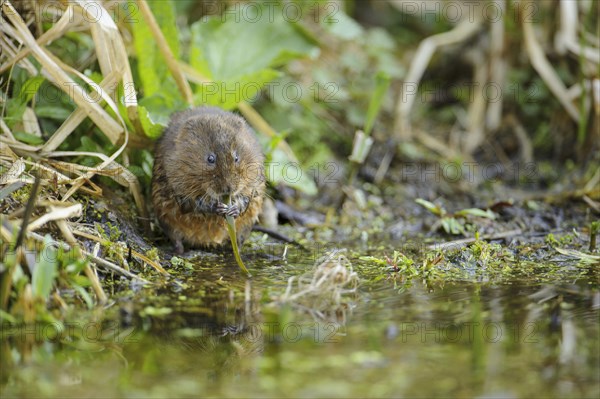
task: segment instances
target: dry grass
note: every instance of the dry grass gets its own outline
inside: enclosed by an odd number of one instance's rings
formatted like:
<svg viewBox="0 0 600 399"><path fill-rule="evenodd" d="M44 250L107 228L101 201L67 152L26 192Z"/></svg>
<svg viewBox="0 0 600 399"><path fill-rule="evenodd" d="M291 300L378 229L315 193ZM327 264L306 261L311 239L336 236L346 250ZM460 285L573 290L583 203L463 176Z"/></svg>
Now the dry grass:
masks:
<svg viewBox="0 0 600 399"><path fill-rule="evenodd" d="M421 42L413 57L405 81L407 85L400 92L397 100L394 132L400 142L415 139L443 155L450 157L454 155L445 143L440 143L425 132L412 128L411 117L417 94L414 86L419 84L433 56L449 46L461 44L478 35L490 39L479 44L466 55L474 69L473 81L484 87L488 84L497 85L502 88L508 86L507 73L510 67L510 58L514 53L508 46L505 29L507 19L514 16L524 40L524 47L531 65L560 103L566 113L575 123L581 126L593 115L597 118L600 114L600 95L597 70L600 64L600 46L596 33L587 32L582 28L581 17L593 11L592 2L579 2L567 0L558 1L560 19L558 29L554 37L545 34L545 42L540 41L540 31L545 26L536 20L545 8L554 7L553 3L529 1L508 2L504 0L492 2L453 2L453 6L461 7L460 18L451 30L428 37ZM480 92L475 92L467 113L461 122L463 133L457 150L464 156L470 156L501 126L503 114L502 101L490 101ZM548 58L549 51L578 61L580 70L585 75L584 84L577 82L568 87ZM445 1L431 1L430 7L421 6L418 10L425 13L432 9L441 10L445 8ZM486 8L494 8L502 17L495 20L483 18ZM412 1L398 0L389 0L391 5L401 10ZM529 137L518 137L522 145L531 145ZM554 39L554 43L547 41Z"/></svg>
<svg viewBox="0 0 600 399"><path fill-rule="evenodd" d="M344 323L346 312L350 307L348 300L348 294L355 293L359 282L358 275L354 272L350 261L338 250L318 260L314 269L310 272L298 277L291 277L288 281L287 289L283 294L276 298L273 304L278 305L289 305L310 314L317 320L333 320Z"/></svg>
<svg viewBox="0 0 600 399"><path fill-rule="evenodd" d="M33 270L36 263L27 258L26 253L44 250L37 243L44 242L44 237L34 232L41 229L61 234L61 241L54 241L55 248L67 248L78 247L81 258L92 262L83 269L90 282L98 304L106 303L107 297L98 278L95 267L133 279L148 282L129 271L123 258L123 267L84 250L76 236L106 244L100 235L81 232L78 223L84 206L72 197L77 193L102 197L102 189L91 180L98 175L107 176L130 191L139 211L142 220L148 220L147 210L138 178L123 164L116 161L120 156L126 162L126 152L131 136L144 136L137 112L136 86L133 79L125 42L120 30L101 3L93 4L98 15L89 15L86 1L63 3L29 3L34 7L44 5L44 11L57 21L37 38L30 28L42 25L37 19L24 21L21 14L10 1L4 1L0 21L1 38L0 73L10 72L17 65L32 77L40 75L61 91L77 106L49 138L39 145L26 144L18 140L2 118L0 122L0 165L6 172L0 178L0 199L6 198L21 188L32 185L36 177L40 179L41 189L30 194L31 208L3 209L0 236L2 244L2 259ZM48 47L50 42L74 32L90 36L94 43L95 53L103 79L97 84L76 68L59 59ZM89 118L98 129L117 149L112 153L57 150L78 127ZM27 107L22 125L24 133L40 137L39 123L33 110ZM117 104L119 87L123 88L127 117L135 129L131 132L121 116ZM132 256L163 274L168 274L159 263L133 250ZM98 163L91 167L68 161L81 156L96 158ZM3 309L6 309L10 278L3 281ZM15 243L15 235L22 229L25 233L23 242ZM1 111L4 117L8 95L3 95ZM28 6L24 1L19 6ZM37 8L33 14L39 16Z"/></svg>
<svg viewBox="0 0 600 399"><path fill-rule="evenodd" d="M139 180L128 168L129 148L132 143L150 146L139 117L137 93L141 90L134 81L128 51L131 46L129 29L119 26L120 18L113 19L109 7L119 7L118 2L96 2L78 0L70 2L2 2L0 20L0 74L9 74L8 86L0 98L0 142L0 200L8 198L19 190L31 188L38 177L41 189L31 193L29 210L23 202L2 209L0 240L3 260L15 255L11 262L24 268L27 263L24 252L43 250L44 237L34 231L43 230L61 238L52 245L63 248L79 247L80 255L91 262L84 271L90 280L98 304L106 303L107 297L95 272L96 267L133 279L145 281L130 271L124 249L113 254L114 263L98 256L97 246L118 245L107 241L98 231L87 229L80 222L85 207L73 197L77 193L99 197L103 195L102 188L93 181L95 176L106 176L130 191L145 229L149 231L149 216ZM9 96L9 84L15 65L25 71L29 78L40 76L67 96L76 107L48 139L36 145L20 141L4 120ZM193 100L190 83L207 82L206 78L189 66L174 57L146 1L141 0L136 3L143 22L147 24L172 75L185 101L191 105ZM93 61L98 63L101 80L96 83L75 66L69 65L52 51L51 42L75 33L93 42ZM111 153L64 150L58 150L78 128L90 120L116 149ZM33 108L28 106L21 121L16 125L25 133L41 138L40 124ZM256 129L275 136L274 130L249 104L241 103L240 110ZM169 275L158 261L131 249L130 256L164 275ZM84 251L80 239L96 243L96 251ZM293 161L295 156L287 143L283 140L278 144ZM82 158L98 160L94 166L77 163ZM118 106L121 101L129 121L124 120ZM14 243L19 231L23 231L24 242ZM42 21L54 21L44 32ZM9 289L11 284L7 279L5 288ZM7 309L4 299L2 309Z"/></svg>

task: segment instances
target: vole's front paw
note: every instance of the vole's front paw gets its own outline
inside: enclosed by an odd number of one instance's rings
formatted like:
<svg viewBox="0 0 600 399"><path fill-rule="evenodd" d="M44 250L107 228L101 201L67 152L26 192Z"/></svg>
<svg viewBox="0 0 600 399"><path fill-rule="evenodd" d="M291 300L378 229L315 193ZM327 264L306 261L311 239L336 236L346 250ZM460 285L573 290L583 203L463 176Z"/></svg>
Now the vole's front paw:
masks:
<svg viewBox="0 0 600 399"><path fill-rule="evenodd" d="M240 210L236 203L230 206L226 204L222 203L218 203L215 208L215 213L219 215L224 217L229 216L235 218L239 217L240 213Z"/></svg>
<svg viewBox="0 0 600 399"><path fill-rule="evenodd" d="M230 217L236 218L240 216L240 210L237 204L232 204L234 205L229 206L227 212L227 216L232 216Z"/></svg>
<svg viewBox="0 0 600 399"><path fill-rule="evenodd" d="M220 202L216 204L214 208L214 211L217 215L225 217L227 214L229 207L229 206L221 202Z"/></svg>

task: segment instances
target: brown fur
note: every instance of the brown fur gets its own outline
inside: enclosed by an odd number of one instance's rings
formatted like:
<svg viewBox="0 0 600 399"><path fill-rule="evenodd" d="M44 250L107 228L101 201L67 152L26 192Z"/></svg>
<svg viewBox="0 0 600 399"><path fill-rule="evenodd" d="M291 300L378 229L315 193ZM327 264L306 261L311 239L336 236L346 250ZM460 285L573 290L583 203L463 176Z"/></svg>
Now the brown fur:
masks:
<svg viewBox="0 0 600 399"><path fill-rule="evenodd" d="M215 107L200 107L178 113L173 116L163 135L156 143L152 185L152 199L155 213L163 229L174 244L177 252L183 252L183 244L193 247L211 247L229 244L225 218L213 210L195 207L195 201L201 199L203 204L224 202L230 193L233 202L243 209L244 199L249 200L247 208L235 219L239 242L243 242L249 234L261 211L265 187L264 170L264 157L254 134L243 118ZM217 160L212 164L207 160L211 153ZM234 161L237 153L238 162Z"/></svg>

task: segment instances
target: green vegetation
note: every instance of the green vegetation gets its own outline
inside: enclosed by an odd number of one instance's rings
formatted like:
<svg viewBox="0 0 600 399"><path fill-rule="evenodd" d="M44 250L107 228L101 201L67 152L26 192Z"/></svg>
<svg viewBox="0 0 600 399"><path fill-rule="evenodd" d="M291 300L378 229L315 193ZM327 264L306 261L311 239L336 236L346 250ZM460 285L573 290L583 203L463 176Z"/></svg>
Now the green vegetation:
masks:
<svg viewBox="0 0 600 399"><path fill-rule="evenodd" d="M416 396L530 396L536 394L598 396L597 338L600 190L600 146L598 17L600 2L418 2L371 0L238 0L155 0L79 2L1 1L0 91L0 388L9 385L10 396L59 396L71 377L52 370L38 382L36 368L15 368L49 358L69 367L83 365L87 385L118 396L195 396L199 394L233 396ZM150 208L153 146L175 111L209 104L242 114L256 132L265 154L268 189L263 224L286 239L256 232L238 249L233 219L227 218L233 251L192 250L175 257ZM478 339L441 340L420 359L416 338L402 330L405 322L477 324ZM542 340L531 343L503 337L501 349L481 337L488 322L527 336L522 320L533 320ZM101 387L90 371L98 351L101 365L111 372L119 364L118 388ZM53 329L55 333L14 344L22 326ZM89 340L84 329L68 330L71 323L100 325L97 339ZM505 385L521 377L534 385L507 390ZM516 365L494 376L496 359ZM447 328L436 324L427 331L442 335ZM340 347L322 347L332 335ZM290 346L291 325L300 330ZM73 384L72 397L85 395ZM118 325L117 331L104 331L106 325Z"/></svg>
<svg viewBox="0 0 600 399"><path fill-rule="evenodd" d="M295 189L298 206L306 208L311 198L321 197L319 206L339 228L316 227L334 234L368 240L383 232L402 197L388 203L387 199L405 195L388 184L405 177L396 157L426 170L432 163L464 165L474 162L498 162L497 158L476 152L477 145L451 146L439 127L453 123L448 116L461 107L472 115L477 99L472 87L456 85L448 92L446 87L465 78L478 64L449 75L442 69L447 55L440 47L440 59L403 61L401 47L452 28L443 18L431 20L432 15L385 6L390 16L377 27L366 27L350 15L360 4L294 2L298 18L289 18L290 5L280 2L224 3L217 7L199 6L192 2L144 1L110 4L101 9L109 19L95 20L85 7L47 8L36 14L36 30L23 30L30 21L21 17L35 11L22 4L13 14L10 2L3 4L3 18L16 29L7 39L27 43L29 53L23 58L7 46L2 65L2 112L4 121L1 160L5 220L2 234L5 269L28 280L23 255L10 249L13 233L26 225L18 210L31 198L30 183L39 170L43 182L32 218L40 221L44 213L61 212L83 202L82 215L94 228L70 222L61 214L36 227L65 243L79 266L72 270L77 276L81 268L104 268L128 277L153 270L165 275L162 256L144 236L160 234L157 229L149 233L153 223L146 204L152 168L152 141L160 135L173 112L195 105L214 105L240 111L260 134L268 163L267 174L275 199L283 185ZM532 166L533 157L547 160L552 144L560 139L547 129L553 118L568 118L572 110L553 98L555 78L586 85L590 77L589 58L580 56L577 68L559 61L554 75L506 54L506 74L500 85L503 96L504 118L518 140L506 143L501 128L485 127L501 159L505 184L538 184L557 171ZM487 258L478 238L508 237L508 233L493 210L469 206L451 213L423 197L414 201L438 218L428 230L466 236L475 259ZM357 258L386 264L405 278L423 277L436 253L416 259L396 251L389 261L378 256ZM595 120L581 92L576 123L565 122L577 139L577 159L586 160ZM497 44L506 46L522 38L530 42L526 26L508 18L509 11L516 14L520 5L510 4L505 21L512 30L504 36L475 20L473 27L490 33ZM111 206L88 200L115 191L124 203L131 202L118 187L127 188L137 209L127 205L118 210L141 222L126 225ZM590 159L581 188L572 188L572 195L598 199L591 190L600 177L593 172L598 160ZM106 300L98 280L94 291L85 283L73 287L87 306ZM28 284L4 283L19 290L6 292L2 311L10 313ZM75 31L58 23L68 10L80 16L89 30ZM54 271L68 266L68 262L49 265L45 290L59 288ZM545 241L553 247L574 246L565 234L558 242L550 232ZM581 10L586 29L594 27L593 6ZM488 57L485 62L500 62L477 42L471 47ZM408 103L415 106L415 116L407 121L401 111ZM407 89L413 83L421 102L413 103ZM467 141L477 141L472 125L463 130ZM461 174L452 183L477 185L479 181L460 179ZM93 246L95 251L77 251L72 244ZM596 231L591 224L590 251L594 251ZM43 32L55 40L31 42ZM573 153L558 153L556 161L572 159ZM531 57L537 44L529 44L523 51ZM538 15L546 18L552 11L542 6ZM326 209L344 203L341 214ZM422 68L431 71L422 78L414 72ZM485 175L479 187L489 186L490 176ZM34 247L34 237L25 235L27 246ZM538 123L529 131L522 129L534 120ZM458 59L457 65L469 65L470 59ZM112 54L102 43L114 43ZM53 60L41 57L45 53L55 54ZM352 221L362 230L353 232ZM430 93L442 92L441 100ZM53 223L60 223L58 236Z"/></svg>

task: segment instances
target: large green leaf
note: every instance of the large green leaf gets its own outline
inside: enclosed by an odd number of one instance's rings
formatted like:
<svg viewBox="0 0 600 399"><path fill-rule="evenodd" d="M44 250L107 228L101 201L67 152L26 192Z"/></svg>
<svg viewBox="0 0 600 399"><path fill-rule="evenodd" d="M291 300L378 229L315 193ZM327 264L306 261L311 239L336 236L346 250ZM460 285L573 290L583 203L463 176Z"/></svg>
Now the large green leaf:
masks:
<svg viewBox="0 0 600 399"><path fill-rule="evenodd" d="M214 105L219 106L225 109L233 109L242 101L251 101L256 94L264 87L264 85L280 76L280 72L269 68L246 75L239 76L235 81L222 81L210 82L203 85L199 85L194 96L194 103L201 105Z"/></svg>
<svg viewBox="0 0 600 399"><path fill-rule="evenodd" d="M196 93L196 100L202 104L206 103L231 108L233 103L249 99L248 93L260 90L264 85L278 76L272 68L282 65L292 59L316 53L318 49L310 43L305 34L290 22L284 19L279 5L269 3L269 7L259 3L238 5L220 17L210 17L202 19L191 26L192 38L192 46L190 54L190 64L205 76L215 81L217 85L210 88L210 96L207 96L208 86L199 87Z"/></svg>
<svg viewBox="0 0 600 399"><path fill-rule="evenodd" d="M365 34L364 29L356 21L340 10L337 10L321 20L321 25L331 33L345 40L354 40Z"/></svg>
<svg viewBox="0 0 600 399"><path fill-rule="evenodd" d="M159 114L155 115L159 117L159 120L154 120L151 114L146 107L142 106L138 107L140 121L145 132L148 137L153 138L158 138L161 134L163 130L168 124L168 118L166 122Z"/></svg>

